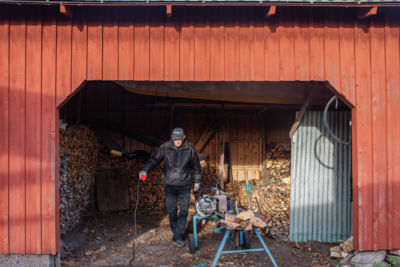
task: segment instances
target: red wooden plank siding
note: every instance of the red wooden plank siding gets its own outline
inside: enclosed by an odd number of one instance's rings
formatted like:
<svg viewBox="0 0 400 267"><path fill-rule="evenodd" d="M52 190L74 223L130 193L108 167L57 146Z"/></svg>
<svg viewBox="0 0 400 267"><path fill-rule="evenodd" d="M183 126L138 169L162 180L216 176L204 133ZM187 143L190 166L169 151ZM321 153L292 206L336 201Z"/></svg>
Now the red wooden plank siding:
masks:
<svg viewBox="0 0 400 267"><path fill-rule="evenodd" d="M399 49L400 45L399 22L395 19L397 15L392 13L390 17L388 17L385 29L385 46L386 74L387 124L388 178L387 206L388 210L388 219L387 223L388 227L388 248L400 248L400 238L395 238L400 231L400 211L397 209L400 202L400 183L399 179L400 167L399 163L400 153L400 142L399 138L400 134L400 105L398 104L400 100L400 54Z"/></svg>
<svg viewBox="0 0 400 267"><path fill-rule="evenodd" d="M310 11L310 71L310 76L311 80L325 80L325 67L324 46L324 39L323 26L324 22L323 20L323 16L319 13L317 8L311 8Z"/></svg>
<svg viewBox="0 0 400 267"><path fill-rule="evenodd" d="M120 15L118 38L119 38L118 47L119 47L118 54L119 57L118 60L119 65L118 66L119 80L129 80L133 79L134 57L134 32L133 19L129 11L132 11L130 10L123 11Z"/></svg>
<svg viewBox="0 0 400 267"><path fill-rule="evenodd" d="M266 39L264 34L265 32L264 28L265 20L262 18L257 18L255 19L254 28L254 80L258 81L262 81L265 80L265 39Z"/></svg>
<svg viewBox="0 0 400 267"><path fill-rule="evenodd" d="M31 14L28 18L26 39L26 111L26 180L26 194L25 198L26 204L26 253L33 254L37 254L41 253L41 197L41 141L41 67L42 23L40 14L42 10L36 9L35 15Z"/></svg>
<svg viewBox="0 0 400 267"><path fill-rule="evenodd" d="M55 116L56 98L55 94L56 90L56 58L57 54L56 45L56 36L57 30L56 28L54 12L49 11L43 14L44 22L43 20L42 61L42 115L41 148L42 152L41 161L42 173L41 182L42 186L41 201L42 210L41 217L42 241L42 254L56 253L56 220L56 207L58 210L58 203L56 203L56 195L55 191L56 183L55 179L58 179L58 173L55 172L56 156L56 135L55 130L56 120Z"/></svg>
<svg viewBox="0 0 400 267"><path fill-rule="evenodd" d="M0 10L0 58L10 58L0 63L0 253L55 253L57 249L58 217L57 191L58 167L58 115L56 107L84 80L139 80L200 81L305 80L328 81L356 107L353 111L353 138L354 226L355 246L362 250L386 248L400 248L400 240L394 237L400 230L400 210L396 209L400 201L400 164L400 115L400 51L399 20L395 12L388 17L385 26L380 15L372 20L372 28L367 20L356 22L354 11L350 9L342 13L335 9L278 7L276 16L265 20L260 9L252 7L233 8L173 7L172 18L166 18L165 7L112 8L107 14L104 8L92 7L78 8L72 20L62 15L53 7L43 7L43 16L38 12L25 12L19 7L12 7L12 12Z"/></svg>
<svg viewBox="0 0 400 267"><path fill-rule="evenodd" d="M273 16L272 18L268 19L266 24L264 28L265 28L265 37L266 41L265 46L265 52L264 57L265 55L265 80L274 81L278 81L280 74L280 66L279 68L280 60L280 47L279 33L277 32L278 22L278 16ZM279 8L278 11L279 13Z"/></svg>
<svg viewBox="0 0 400 267"><path fill-rule="evenodd" d="M346 10L340 18L339 34L340 44L339 50L340 52L340 68L341 79L340 77L341 85L341 91L346 97L350 102L355 103L355 77L354 40L354 23L352 19L354 15L352 11Z"/></svg>
<svg viewBox="0 0 400 267"><path fill-rule="evenodd" d="M294 24L293 9L285 9L287 8L281 10L277 15L279 16L279 20L278 33L280 37L280 44L279 53L280 57L279 64L280 71L279 80L289 81L294 79L295 72L294 61L295 56L294 55L295 50L294 49L294 38L293 34L294 30Z"/></svg>
<svg viewBox="0 0 400 267"><path fill-rule="evenodd" d="M304 14L300 8L295 11L295 27L293 35L294 39L294 54L295 76L295 80L301 80L306 81L310 79L310 70L309 72L310 64L310 60L309 56L310 52L309 39L309 22L307 18Z"/></svg>
<svg viewBox="0 0 400 267"><path fill-rule="evenodd" d="M26 234L25 215L25 161L26 157L25 138L25 121L26 117L25 94L25 48L26 42L25 38L26 30L26 24L25 17L21 17L15 8L10 13L10 52L9 56L10 72L9 77L10 81L9 112L9 151L10 155L9 164L9 195L12 196L12 201L9 201L9 221L10 253L26 253L25 242Z"/></svg>
<svg viewBox="0 0 400 267"><path fill-rule="evenodd" d="M194 21L193 16L189 15L184 9L178 9L177 12L182 18L180 24L180 30L181 30L180 34L179 55L180 64L179 62L180 70L180 80L185 80L189 81L194 80L194 72L195 74L194 67L195 63L194 62L194 37L195 33L194 26Z"/></svg>
<svg viewBox="0 0 400 267"><path fill-rule="evenodd" d="M117 80L118 78L118 24L117 11L115 8L111 8L104 12L103 25L103 34L102 39L103 49L102 54L103 52L103 64L102 62L103 70L103 80Z"/></svg>
<svg viewBox="0 0 400 267"><path fill-rule="evenodd" d="M150 58L149 56L150 64L150 73L149 80L164 80L164 17L166 13L163 7L158 7L156 11L150 17ZM170 51L167 52L170 53Z"/></svg>
<svg viewBox="0 0 400 267"><path fill-rule="evenodd" d="M135 17L134 50L134 80L145 80L149 79L149 30L148 17L147 15L148 9L142 7L137 9L135 13Z"/></svg>
<svg viewBox="0 0 400 267"><path fill-rule="evenodd" d="M165 74L164 80L169 81L175 81L179 80L179 71L180 67L179 65L180 61L179 54L180 49L179 48L179 28L178 23L175 19L176 15L175 14L175 8L172 7L172 18L166 18L165 25L165 37L164 56L164 60Z"/></svg>
<svg viewBox="0 0 400 267"><path fill-rule="evenodd" d="M372 161L372 135L371 94L371 63L369 55L371 53L370 40L370 35L368 29L369 25L360 22L356 24L355 35L355 45L357 49L355 54L356 70L356 95L357 107L355 111L357 114L357 119L355 127L357 128L357 156L358 182L357 186L358 194L357 205L358 203L359 229L359 239L360 249L373 248L373 218L373 196Z"/></svg>
<svg viewBox="0 0 400 267"><path fill-rule="evenodd" d="M224 76L225 68L224 64L225 60L224 56L224 30L221 9L213 8L210 13L211 13L210 25L210 80L219 81L224 80Z"/></svg>
<svg viewBox="0 0 400 267"><path fill-rule="evenodd" d="M88 54L87 47L87 21L86 16L80 13L76 13L73 18L72 33L72 59L71 83L71 87L73 91L86 79L87 75L87 52Z"/></svg>
<svg viewBox="0 0 400 267"><path fill-rule="evenodd" d="M385 45L384 24L381 18L374 18L370 29L371 33L371 59L372 103L372 149L373 171L372 175L373 179L373 189L374 213L373 215L374 249L382 249L386 247L387 243L387 155L387 137L386 132L387 128L386 117L386 97L385 74L385 53L384 49Z"/></svg>
<svg viewBox="0 0 400 267"><path fill-rule="evenodd" d="M340 77L341 79L340 70L340 53L339 32L339 28L338 13L331 9L326 8L324 14L325 12L324 38L324 42L325 56L324 54L325 62L325 67L324 65L325 73L325 79L329 81L334 88L341 94L341 88Z"/></svg>
<svg viewBox="0 0 400 267"><path fill-rule="evenodd" d="M102 39L103 30L102 23L102 18L101 20L102 13L100 8L96 8L90 12L89 11L88 18L88 37L87 43L88 41L87 49L88 53L87 58L87 80L101 80L103 71L102 70L103 66Z"/></svg>
<svg viewBox="0 0 400 267"><path fill-rule="evenodd" d="M4 59L0 61L0 137L0 253L7 254L9 251L9 190L8 192L9 186L9 59L9 7L3 7L4 11L0 13L0 58Z"/></svg>
<svg viewBox="0 0 400 267"><path fill-rule="evenodd" d="M72 67L71 62L71 49L72 27L72 23L71 18L59 13L57 19L57 64L56 77L57 75L56 84L57 96L56 103L62 102L71 92L71 71Z"/></svg>
<svg viewBox="0 0 400 267"><path fill-rule="evenodd" d="M205 81L209 80L210 62L210 33L209 16L208 12L201 11L199 8L199 12L196 12L195 17L195 45L194 49L195 57L195 80L200 81Z"/></svg>
<svg viewBox="0 0 400 267"><path fill-rule="evenodd" d="M225 61L224 70L225 75L224 76L225 80L232 81L238 80L240 75L239 62L239 53L236 52L239 51L239 22L237 18L238 17L237 10L231 9L226 9L227 17L225 20L225 46L224 57Z"/></svg>
<svg viewBox="0 0 400 267"><path fill-rule="evenodd" d="M251 17L251 13L252 9L250 8L242 8L239 17L240 18L239 27L239 58L240 80L245 81L249 81L254 80L254 21L247 18Z"/></svg>

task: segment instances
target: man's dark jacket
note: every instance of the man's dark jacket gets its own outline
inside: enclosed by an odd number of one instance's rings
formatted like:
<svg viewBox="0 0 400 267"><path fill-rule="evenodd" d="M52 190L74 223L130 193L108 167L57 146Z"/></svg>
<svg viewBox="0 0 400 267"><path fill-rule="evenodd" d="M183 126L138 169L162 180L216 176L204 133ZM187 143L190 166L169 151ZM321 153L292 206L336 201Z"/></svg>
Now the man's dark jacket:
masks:
<svg viewBox="0 0 400 267"><path fill-rule="evenodd" d="M201 169L199 159L197 153L191 144L185 140L180 147L176 147L171 139L170 141L163 143L158 150L146 163L143 169L144 171L148 172L164 160L164 164L162 176L162 179L165 184L175 186L183 186L192 184L191 183L192 170L193 174L194 182L197 183L201 181Z"/></svg>

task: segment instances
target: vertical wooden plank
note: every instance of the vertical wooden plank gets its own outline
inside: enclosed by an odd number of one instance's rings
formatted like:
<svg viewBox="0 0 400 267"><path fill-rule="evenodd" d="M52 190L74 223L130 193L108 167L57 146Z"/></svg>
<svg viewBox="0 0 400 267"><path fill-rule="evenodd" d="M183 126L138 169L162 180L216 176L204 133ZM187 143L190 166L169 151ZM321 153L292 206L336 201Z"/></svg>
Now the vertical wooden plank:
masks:
<svg viewBox="0 0 400 267"><path fill-rule="evenodd" d="M164 19L165 13L162 7L158 7L157 9L151 9L150 26L150 80L164 80Z"/></svg>
<svg viewBox="0 0 400 267"><path fill-rule="evenodd" d="M231 8L226 8L225 29L225 55L224 57L225 61L225 65L224 69L225 73L225 81L234 81L238 80L240 76L239 57L239 53L236 52L239 51L239 22L237 16L238 12L238 8L229 7Z"/></svg>
<svg viewBox="0 0 400 267"><path fill-rule="evenodd" d="M341 77L341 87L342 93L351 103L355 104L355 77L354 40L354 28L353 15L347 10L341 17L339 29L340 35L340 55L341 71L340 69Z"/></svg>
<svg viewBox="0 0 400 267"><path fill-rule="evenodd" d="M87 51L87 80L103 80L102 74L103 74L102 70L103 66L102 49L102 36L103 32L102 19L102 13L100 7L95 7L88 16Z"/></svg>
<svg viewBox="0 0 400 267"><path fill-rule="evenodd" d="M209 80L210 74L210 30L209 23L208 8L203 8L196 13L195 30L195 80L200 81L205 81Z"/></svg>
<svg viewBox="0 0 400 267"><path fill-rule="evenodd" d="M264 19L260 16L259 18L258 16L255 18L254 29L254 80L259 81L264 81L265 79L265 46L264 23Z"/></svg>
<svg viewBox="0 0 400 267"><path fill-rule="evenodd" d="M372 127L371 104L371 73L370 69L371 65L370 56L371 51L370 46L370 35L368 30L369 24L358 22L355 29L355 47L357 48L355 52L356 74L356 91L357 117L356 126L358 135L356 139L357 153L357 164L358 174L357 180L358 184L356 185L358 192L358 213L359 215L358 232L360 250L367 250L373 248L373 208L373 203L372 156Z"/></svg>
<svg viewBox="0 0 400 267"><path fill-rule="evenodd" d="M355 249L359 250L360 246L360 237L359 239L360 232L359 221L360 223L359 216L359 199L358 195L359 195L358 187L359 181L358 182L359 177L358 172L358 155L357 138L358 134L357 127L358 126L357 119L357 115L358 113L357 108L353 108L351 112L351 119L352 123L351 134L353 142L352 143L352 160L351 158L352 166L352 185L353 201L352 205L353 211L353 245Z"/></svg>
<svg viewBox="0 0 400 267"><path fill-rule="evenodd" d="M189 81L194 80L194 49L195 45L194 40L194 22L193 18L192 13L189 13L188 7L183 7L177 10L180 17L182 17L181 25L180 40L180 46L179 44L180 54L179 58L180 62L179 64L180 68L180 81Z"/></svg>
<svg viewBox="0 0 400 267"><path fill-rule="evenodd" d="M244 181L245 179L245 143L241 141L237 143L238 148L237 153L237 168L238 166L237 173L238 173L237 176L238 181Z"/></svg>
<svg viewBox="0 0 400 267"><path fill-rule="evenodd" d="M295 79L298 80L306 81L310 80L310 63L309 28L309 21L306 12L307 9L301 8L297 8L295 11L295 25L293 34L294 36L294 43L295 51L294 53L295 57L294 62L295 60Z"/></svg>
<svg viewBox="0 0 400 267"><path fill-rule="evenodd" d="M294 65L294 50L293 27L293 13L292 9L287 7L282 7L278 14L279 18L279 25L278 29L280 37L280 47L279 51L280 55L280 80L285 80L287 81L294 80L294 72L295 74Z"/></svg>
<svg viewBox="0 0 400 267"><path fill-rule="evenodd" d="M172 81L178 81L179 79L180 60L179 55L180 48L179 45L179 21L176 20L175 15L175 8L173 8L173 13L172 18L167 18L165 24L165 49L164 53L165 57L164 58L165 62L164 67L165 65L165 80Z"/></svg>
<svg viewBox="0 0 400 267"><path fill-rule="evenodd" d="M387 139L388 181L388 193L387 197L388 201L387 207L388 211L388 218L387 222L388 228L388 248L393 249L400 247L400 240L396 237L400 230L400 212L398 209L398 203L400 203L400 183L398 177L400 177L400 167L398 163L400 158L400 142L399 138L400 134L400 105L398 104L400 100L400 53L399 49L400 45L399 23L397 20L397 14L392 13L391 16L387 15L388 16L385 28L385 41L386 79L387 119Z"/></svg>
<svg viewBox="0 0 400 267"><path fill-rule="evenodd" d="M41 52L42 38L41 33L42 29L41 12L41 8L35 8L34 12L28 16L26 39L26 108L27 111L26 116L26 210L26 253L31 254L41 254L41 222L40 218L41 210L41 161L41 92Z"/></svg>
<svg viewBox="0 0 400 267"><path fill-rule="evenodd" d="M56 146L56 135L55 131L56 127L55 109L56 105L56 53L56 21L54 16L55 12L50 12L43 14L42 47L42 124L41 138L42 162L42 200L41 198L42 214L41 218L42 224L42 254L56 253L56 224L56 194L55 190L56 182Z"/></svg>
<svg viewBox="0 0 400 267"><path fill-rule="evenodd" d="M387 134L386 109L385 58L385 53L384 49L385 43L384 25L381 18L374 18L372 27L370 28L371 34L371 67L372 93L372 147L373 153L372 157L373 161L373 183L374 205L373 207L374 211L373 215L374 249L386 249L387 243L387 198L382 196L387 196Z"/></svg>
<svg viewBox="0 0 400 267"><path fill-rule="evenodd" d="M133 19L131 15L132 9L128 9L126 10L121 10L119 15L120 19L118 30L119 30L118 36L119 40L118 45L119 49L118 52L119 60L118 58L119 67L118 65L119 80L133 80L134 64L134 30Z"/></svg>
<svg viewBox="0 0 400 267"><path fill-rule="evenodd" d="M248 13L252 11L250 9L242 7L240 15L239 34L239 50L240 76L240 80L245 81L254 80L254 25L253 19L249 18Z"/></svg>
<svg viewBox="0 0 400 267"><path fill-rule="evenodd" d="M87 47L88 49L87 42L88 33L87 30L87 20L85 14L79 13L74 15L73 19L72 32L72 61L71 84L71 91L73 91L86 79L87 71Z"/></svg>
<svg viewBox="0 0 400 267"><path fill-rule="evenodd" d="M233 181L239 181L238 178L238 148L237 143L233 142L230 142L231 162L232 166L232 177Z"/></svg>
<svg viewBox="0 0 400 267"><path fill-rule="evenodd" d="M138 8L135 14L134 43L134 80L149 80L149 42L150 34L149 36L148 12L148 8Z"/></svg>
<svg viewBox="0 0 400 267"><path fill-rule="evenodd" d="M341 94L341 84L340 80L341 76L340 70L340 54L339 50L340 46L339 37L339 23L337 15L338 15L337 11L333 9L325 9L325 13L324 20L325 20L324 27L324 39L325 47L324 45L325 67L325 79L329 81L332 86Z"/></svg>
<svg viewBox="0 0 400 267"><path fill-rule="evenodd" d="M104 13L103 22L103 36L102 40L103 44L103 80L114 80L118 79L118 22L117 9L115 8L108 7L107 11Z"/></svg>
<svg viewBox="0 0 400 267"><path fill-rule="evenodd" d="M56 83L57 97L56 101L57 105L61 103L71 92L71 59L72 61L71 52L72 24L71 18L68 17L58 12L57 25L57 68L56 77L57 75Z"/></svg>
<svg viewBox="0 0 400 267"><path fill-rule="evenodd" d="M26 252L25 241L26 233L25 228L26 224L25 219L25 153L25 121L26 117L25 98L25 48L26 42L25 38L26 30L26 23L25 19L21 14L21 8L15 7L10 16L10 84L9 129L10 133L9 138L9 153L10 157L9 166L9 173L10 177L9 184L9 218L10 226L9 230L10 246L10 253L20 253L24 254Z"/></svg>
<svg viewBox="0 0 400 267"><path fill-rule="evenodd" d="M310 45L310 80L319 80L321 81L325 79L325 71L324 66L325 68L324 45L323 20L323 16L319 13L321 12L316 8L310 8L310 41L309 39Z"/></svg>
<svg viewBox="0 0 400 267"><path fill-rule="evenodd" d="M279 16L274 16L267 20L264 27L265 31L265 37L266 41L265 48L265 79L269 81L279 81L280 73L280 67L279 69L280 61L280 51L279 53L280 41L279 33L277 30L279 23L277 17Z"/></svg>
<svg viewBox="0 0 400 267"><path fill-rule="evenodd" d="M220 81L224 80L224 33L223 20L222 9L218 7L213 7L211 13L210 26L210 81Z"/></svg>
<svg viewBox="0 0 400 267"><path fill-rule="evenodd" d="M9 8L7 5L0 13L0 56L3 60L0 61L0 137L0 253L5 254L9 253L9 194L8 190L9 186L9 16Z"/></svg>

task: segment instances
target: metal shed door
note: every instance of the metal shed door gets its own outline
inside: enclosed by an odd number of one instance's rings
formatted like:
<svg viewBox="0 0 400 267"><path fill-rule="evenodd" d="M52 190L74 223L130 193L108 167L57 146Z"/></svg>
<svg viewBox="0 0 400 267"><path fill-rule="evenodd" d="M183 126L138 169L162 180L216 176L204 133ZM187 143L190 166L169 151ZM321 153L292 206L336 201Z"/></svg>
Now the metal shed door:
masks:
<svg viewBox="0 0 400 267"><path fill-rule="evenodd" d="M307 112L293 137L292 146L291 188L290 201L291 208L290 223L290 241L303 242L310 240L325 242L333 242L347 238L352 234L351 183L351 147L337 143L328 134L323 124L323 112ZM349 125L350 117L350 112L329 112L328 117L329 124L337 136L349 141L351 134Z"/></svg>

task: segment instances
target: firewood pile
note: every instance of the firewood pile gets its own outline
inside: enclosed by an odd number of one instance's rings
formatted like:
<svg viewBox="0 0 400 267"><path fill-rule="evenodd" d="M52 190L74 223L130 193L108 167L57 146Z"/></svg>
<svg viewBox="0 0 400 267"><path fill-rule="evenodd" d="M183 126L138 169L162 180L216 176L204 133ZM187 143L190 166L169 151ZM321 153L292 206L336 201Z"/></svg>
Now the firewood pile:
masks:
<svg viewBox="0 0 400 267"><path fill-rule="evenodd" d="M94 187L96 172L112 169L121 169L125 176L129 176L129 205L131 210L136 206L136 191L139 171L143 168L144 162L139 159L126 159L110 154L106 146L96 135L95 131L84 125L74 125L69 127L65 131L60 133L60 227L63 232L70 230L77 225L90 207L94 207L95 201ZM258 184L268 182L274 182L263 186L255 187L252 191L250 209L268 217L266 232L275 237L287 237L289 232L290 166L290 151L286 144L278 144L268 147L267 156L264 165L269 173L269 180L251 180L250 184ZM140 190L139 194L140 200L139 207L140 211L153 210L165 210L165 198L164 187L161 180L162 164L150 172L146 181L140 183ZM232 198L238 201L240 206L247 207L247 197L244 183L233 181L226 185L224 190L229 193ZM207 162L202 162L202 186L216 183L219 177L217 168ZM195 198L192 196L192 204Z"/></svg>
<svg viewBox="0 0 400 267"><path fill-rule="evenodd" d="M86 126L79 125L69 127L64 131L60 131L60 146L59 185L60 217L60 231L62 234L72 229L77 226L82 218L90 209L94 209L95 200L94 189L96 166L98 155L98 141L95 132Z"/></svg>
<svg viewBox="0 0 400 267"><path fill-rule="evenodd" d="M251 197L250 210L255 211L268 217L266 232L274 237L283 238L289 236L290 206L290 146L283 144L277 144L268 147L266 159L264 165L267 169L269 173L269 180L251 180L248 182L252 185L267 183L269 184L254 187L251 191ZM229 193L232 198L239 202L240 206L247 207L247 196L244 182L241 183L234 181L226 185L225 191Z"/></svg>
<svg viewBox="0 0 400 267"><path fill-rule="evenodd" d="M254 228L263 228L267 227L267 223L268 219L266 216L260 215L256 215L251 211L247 210L243 210L237 215L225 213L225 218L220 221L226 228L233 230L242 230L246 231L250 230Z"/></svg>

